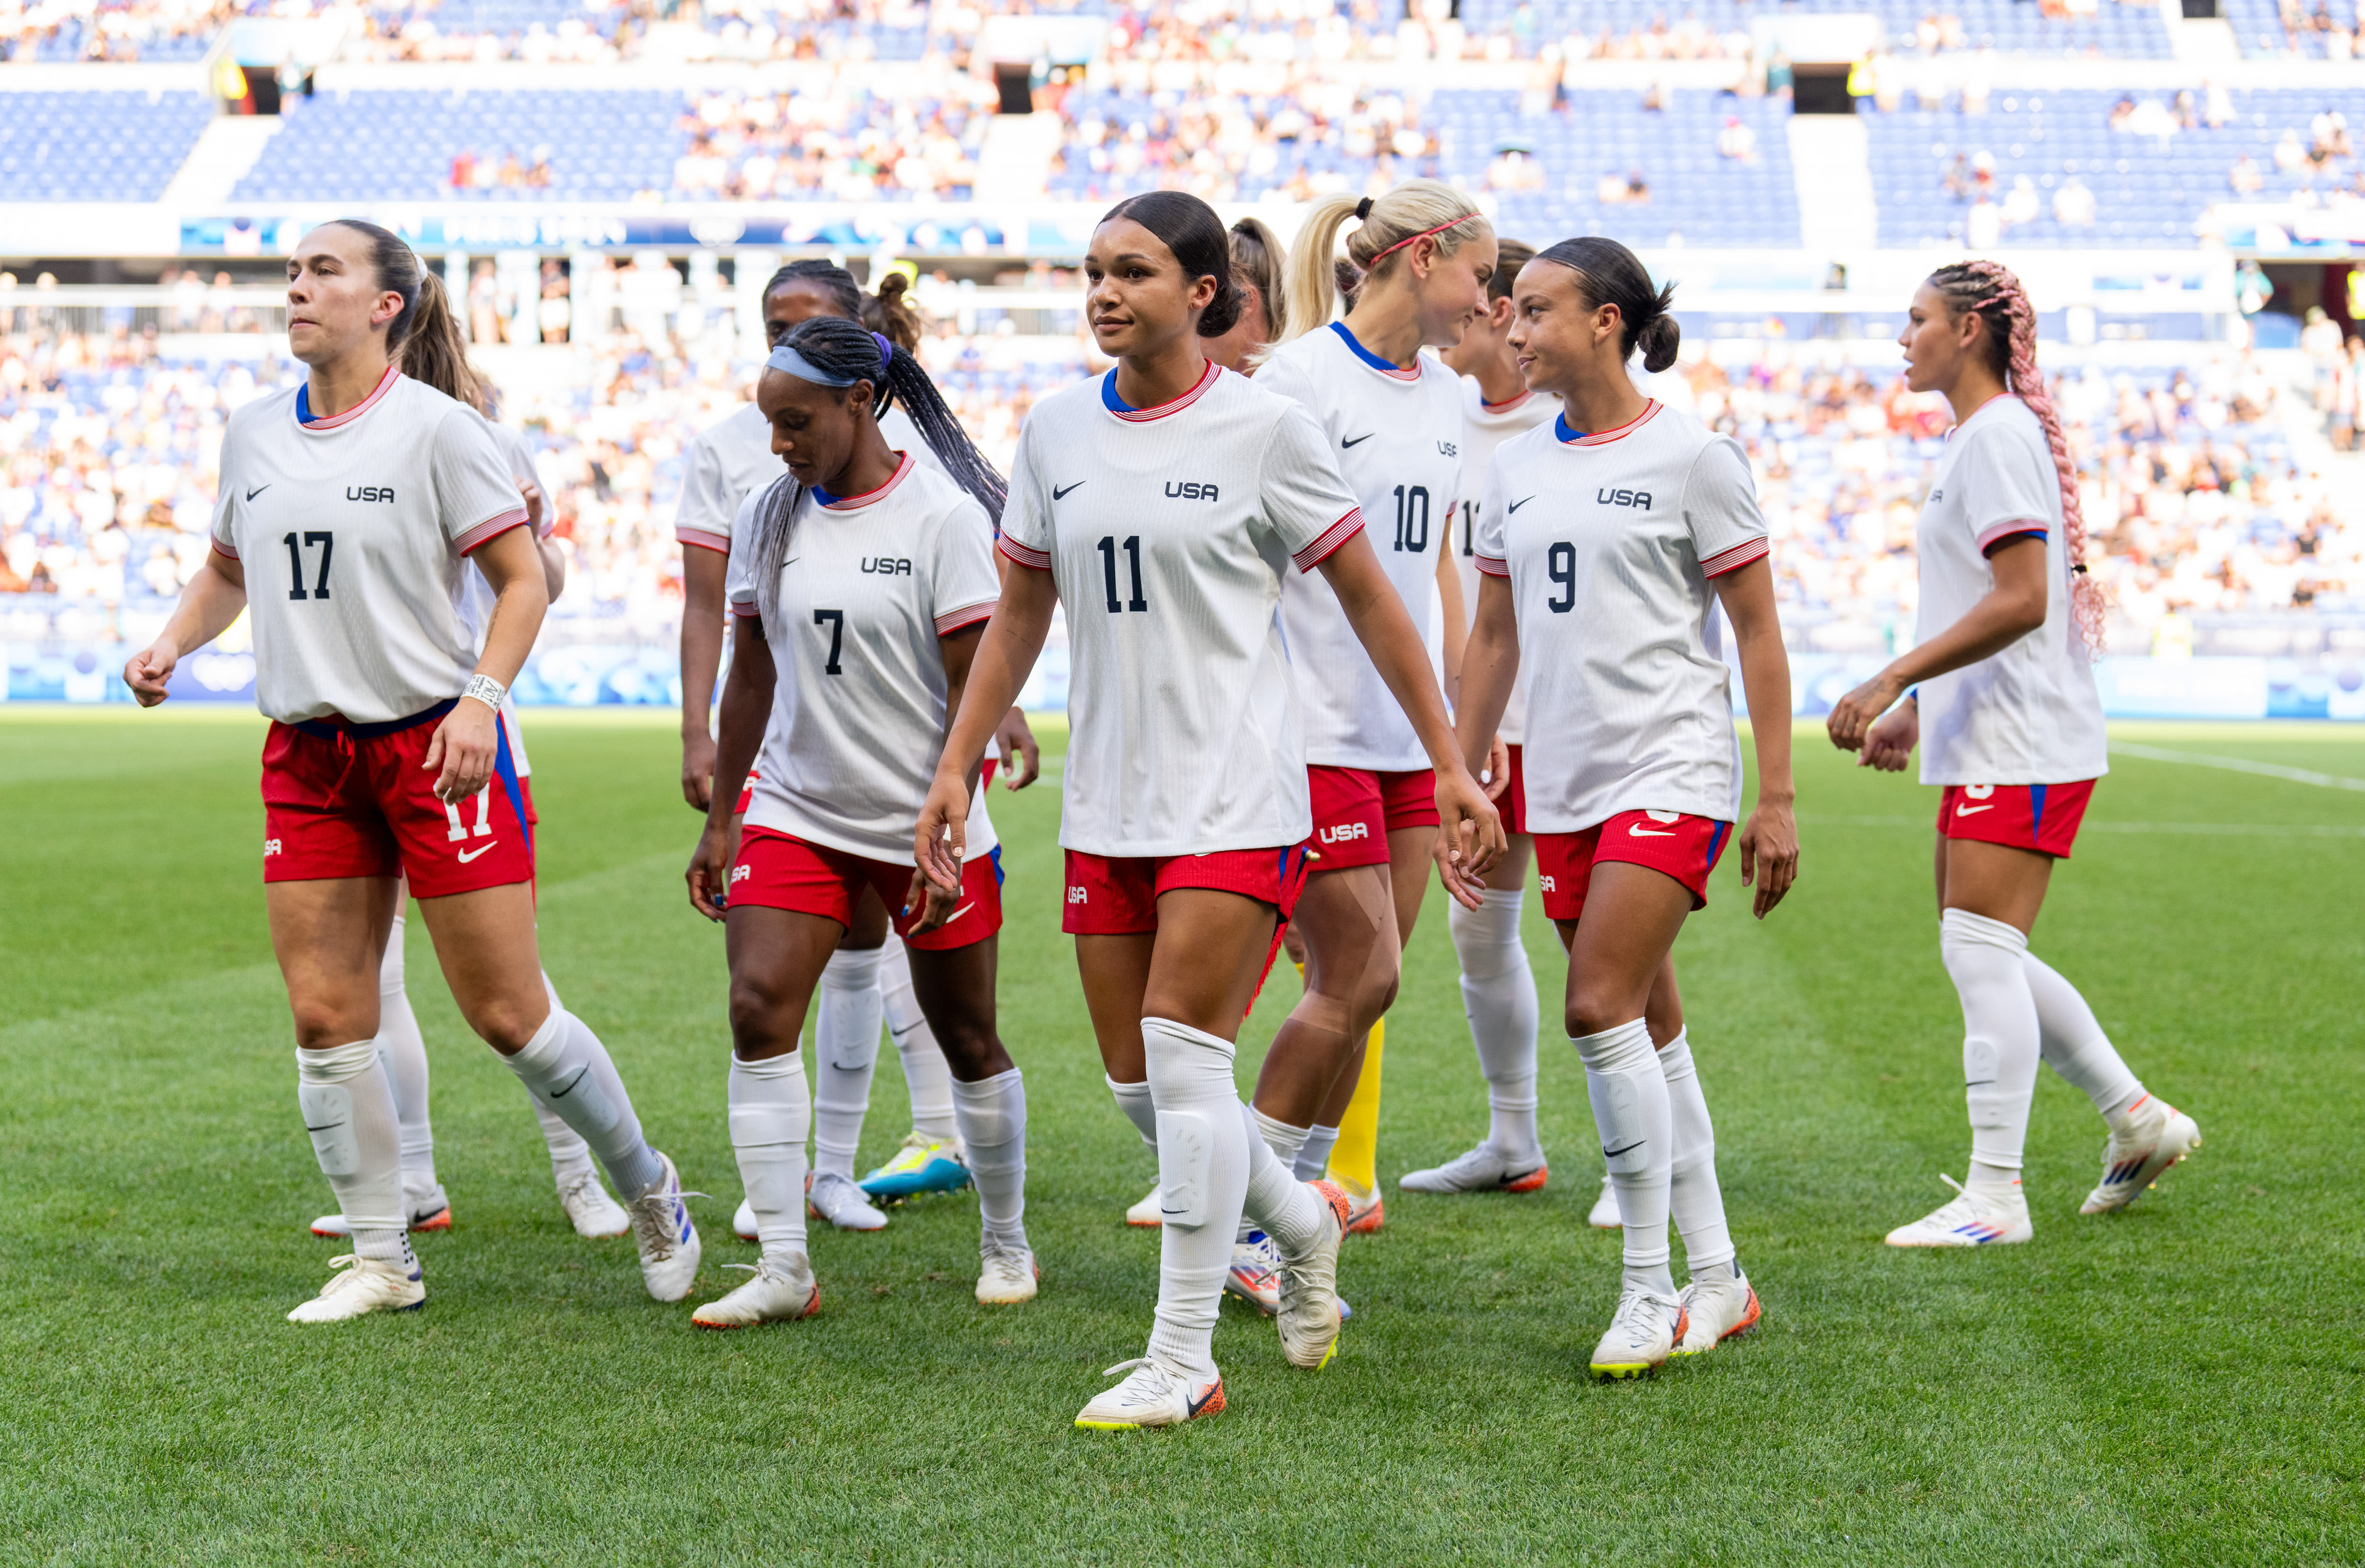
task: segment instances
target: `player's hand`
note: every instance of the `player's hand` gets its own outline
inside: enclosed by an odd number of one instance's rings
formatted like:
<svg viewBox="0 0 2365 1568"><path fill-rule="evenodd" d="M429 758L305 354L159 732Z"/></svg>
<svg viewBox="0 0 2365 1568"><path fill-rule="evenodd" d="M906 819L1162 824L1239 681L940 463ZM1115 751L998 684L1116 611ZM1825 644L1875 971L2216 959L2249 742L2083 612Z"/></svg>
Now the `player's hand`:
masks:
<svg viewBox="0 0 2365 1568"><path fill-rule="evenodd" d="M1905 683L1888 670L1884 670L1845 695L1834 705L1827 720L1827 730L1833 744L1842 750L1855 751L1863 746L1867 730L1904 694Z"/></svg>
<svg viewBox="0 0 2365 1568"><path fill-rule="evenodd" d="M724 905L730 870L726 828L710 822L696 847L685 873L689 899L693 908L712 921L722 921L725 914Z"/></svg>
<svg viewBox="0 0 2365 1568"><path fill-rule="evenodd" d="M1483 906L1484 876L1509 847L1499 814L1484 790L1458 762L1449 770L1440 770L1435 793L1441 821L1434 852L1441 880L1450 896L1473 911Z"/></svg>
<svg viewBox="0 0 2365 1568"><path fill-rule="evenodd" d="M547 512L546 498L538 485L529 479L518 479L516 483L525 505L530 522L537 541L545 536L544 522Z"/></svg>
<svg viewBox="0 0 2365 1568"><path fill-rule="evenodd" d="M905 933L907 937L925 935L944 926L960 908L958 890L948 891L933 884L916 869L903 913L918 916Z"/></svg>
<svg viewBox="0 0 2365 1568"><path fill-rule="evenodd" d="M170 642L160 638L158 642L132 656L124 667L123 678L140 707L154 707L167 699L169 679L177 664L177 651Z"/></svg>
<svg viewBox="0 0 2365 1568"><path fill-rule="evenodd" d="M1040 777L1039 746L1021 709L1013 705L994 734L1002 761L1005 788L1012 790L1021 790Z"/></svg>
<svg viewBox="0 0 2365 1568"><path fill-rule="evenodd" d="M1743 887L1755 886L1754 914L1761 919L1780 902L1796 879L1799 850L1794 812L1788 802L1762 801L1747 821L1739 838L1741 878Z"/></svg>
<svg viewBox="0 0 2365 1568"><path fill-rule="evenodd" d="M934 889L957 897L962 886L962 864L965 854L965 826L970 806L970 792L965 778L938 772L931 786L916 823L914 845L915 873Z"/></svg>
<svg viewBox="0 0 2365 1568"><path fill-rule="evenodd" d="M689 806L701 812L708 811L712 803L713 790L712 777L717 755L717 743L710 734L684 735L681 783L684 799Z"/></svg>
<svg viewBox="0 0 2365 1568"><path fill-rule="evenodd" d="M1497 734L1490 741L1486 759L1486 778L1484 790L1489 801L1500 801L1509 786L1509 761L1508 745Z"/></svg>
<svg viewBox="0 0 2365 1568"><path fill-rule="evenodd" d="M1867 766L1880 770L1896 772L1905 770L1918 740L1918 702L1908 699L1870 727L1859 756L1859 766Z"/></svg>
<svg viewBox="0 0 2365 1568"><path fill-rule="evenodd" d="M448 804L469 799L488 786L493 774L498 746L498 714L491 707L473 698L462 698L435 729L421 767L438 774L432 791Z"/></svg>

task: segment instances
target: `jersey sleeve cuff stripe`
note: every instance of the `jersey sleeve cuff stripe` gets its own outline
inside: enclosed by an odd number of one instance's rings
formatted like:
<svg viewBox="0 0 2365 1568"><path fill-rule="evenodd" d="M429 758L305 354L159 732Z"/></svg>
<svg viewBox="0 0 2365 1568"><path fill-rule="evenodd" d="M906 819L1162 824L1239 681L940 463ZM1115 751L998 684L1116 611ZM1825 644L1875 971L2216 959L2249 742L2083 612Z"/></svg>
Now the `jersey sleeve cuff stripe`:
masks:
<svg viewBox="0 0 2365 1568"><path fill-rule="evenodd" d="M1473 558L1476 570L1484 575L1498 577L1508 578L1509 575L1507 559L1474 554Z"/></svg>
<svg viewBox="0 0 2365 1568"><path fill-rule="evenodd" d="M734 601L728 606L732 614L743 617L757 617L760 615L760 606L754 602L741 602Z"/></svg>
<svg viewBox="0 0 2365 1568"><path fill-rule="evenodd" d="M1301 573L1309 572L1365 526L1358 507L1343 516L1307 546L1292 556Z"/></svg>
<svg viewBox="0 0 2365 1568"><path fill-rule="evenodd" d="M213 538L208 541L212 550L233 561L239 560L240 556L235 547L217 538Z"/></svg>
<svg viewBox="0 0 2365 1568"><path fill-rule="evenodd" d="M996 548L1008 558L1021 566L1038 570L1050 570L1053 565L1050 552L1037 550L1019 543L1005 532L996 539Z"/></svg>
<svg viewBox="0 0 2365 1568"><path fill-rule="evenodd" d="M677 541L682 544L697 546L727 555L729 552L728 541L703 530L689 528L678 528L676 532Z"/></svg>
<svg viewBox="0 0 2365 1568"><path fill-rule="evenodd" d="M529 524L531 520L526 510L521 507L504 512L477 524L458 535L454 543L460 554L465 555L501 534L514 528Z"/></svg>
<svg viewBox="0 0 2365 1568"><path fill-rule="evenodd" d="M1745 542L1702 562L1703 575L1711 578L1724 575L1766 556L1769 552L1769 541L1762 536Z"/></svg>
<svg viewBox="0 0 2365 1568"><path fill-rule="evenodd" d="M2049 537L2049 522L2034 519L2015 519L1994 524L1978 536L1977 544L1984 552L1990 550L2006 539L2023 534L2043 538Z"/></svg>
<svg viewBox="0 0 2365 1568"><path fill-rule="evenodd" d="M986 600L948 611L935 618L935 627L940 637L988 620L995 608L995 600Z"/></svg>

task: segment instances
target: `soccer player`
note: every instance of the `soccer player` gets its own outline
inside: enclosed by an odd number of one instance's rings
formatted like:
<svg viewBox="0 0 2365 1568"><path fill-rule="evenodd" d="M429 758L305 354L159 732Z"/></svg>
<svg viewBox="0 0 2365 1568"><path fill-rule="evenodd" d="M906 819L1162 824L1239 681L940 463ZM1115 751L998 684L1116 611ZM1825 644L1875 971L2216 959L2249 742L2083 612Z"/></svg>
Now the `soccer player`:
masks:
<svg viewBox="0 0 2365 1568"><path fill-rule="evenodd" d="M880 900L866 890L857 899L855 923L824 974L816 1019L814 1209L839 1228L870 1230L889 1222L866 1198L957 1189L970 1182L959 1150L951 1078L914 996L908 965ZM745 498L779 477L780 462L771 450L769 424L752 402L694 439L688 454L676 535L684 547L685 603L681 634L685 800L702 812L710 802L715 747L708 723L722 647L725 567L734 516ZM917 351L919 320L902 297L900 274L882 279L880 297L866 297L846 270L817 258L781 267L767 284L762 308L768 343L775 346L799 323L821 315L858 322L875 314L880 330L910 353ZM898 1047L912 1106L913 1129L895 1156L857 1183L853 1167L875 1068L882 1015ZM1014 707L998 739L1003 757L1015 759L1007 787L1023 788L1037 777L1037 745L1022 714ZM936 454L902 407L891 405L880 418L884 440L925 465L940 466ZM735 1235L758 1240L752 1206L744 1201L733 1221Z"/></svg>
<svg viewBox="0 0 2365 1568"><path fill-rule="evenodd" d="M1205 342L1203 348L1212 362L1244 375L1252 375L1268 346L1287 335L1288 319L1285 274L1287 250L1268 225L1251 215L1237 220L1228 230L1228 244L1234 270L1234 281L1243 298L1238 320L1220 337Z"/></svg>
<svg viewBox="0 0 2365 1568"><path fill-rule="evenodd" d="M1564 1023L1579 1055L1623 1222L1623 1283L1617 1309L1590 1361L1596 1376L1631 1377L1749 1329L1759 1318L1759 1302L1737 1261L1715 1177L1712 1126L1692 1060L1669 953L1686 916L1705 904L1708 879L1740 812L1743 772L1715 611L1730 618L1751 713L1758 774L1758 802L1738 834L1742 879L1763 919L1793 883L1798 856L1790 767L1788 682L1762 517L1739 443L1642 395L1627 370L1636 349L1653 373L1673 364L1679 338L1668 288L1656 289L1633 253L1613 241L1588 237L1552 245L1518 275L1508 342L1530 386L1562 396L1562 413L1497 449L1481 498L1474 561L1485 579L1463 669L1457 733L1468 758L1485 756L1519 671L1528 673L1524 804L1545 903L1569 954ZM1679 1298L1671 1281L1667 1231L1671 1206L1691 1277Z"/></svg>
<svg viewBox="0 0 2365 1568"><path fill-rule="evenodd" d="M407 875L461 1014L540 1100L585 1139L627 1201L647 1290L659 1301L686 1294L701 1253L672 1161L648 1145L607 1050L587 1025L551 1001L541 976L534 924L532 837L499 708L547 609L544 575L517 486L478 413L399 372L398 358L420 297L420 263L397 235L372 224L338 219L305 235L288 259L289 348L309 372L303 386L243 405L226 428L210 554L154 643L128 661L124 678L143 707L164 700L177 659L215 638L244 610L252 615L259 707L273 720L263 755L265 904L297 1032L298 1101L320 1165L352 1228L354 1250L321 1294L288 1314L295 1322L330 1321L421 1305L424 1281L406 1235L397 1105L379 1051L379 977L398 890ZM496 594L480 655L462 603L472 562Z"/></svg>
<svg viewBox="0 0 2365 1568"><path fill-rule="evenodd" d="M1067 852L1065 919L1112 1093L1160 1161L1163 1223L1157 1318L1144 1356L1109 1369L1125 1378L1086 1405L1076 1424L1099 1429L1173 1425L1224 1407L1211 1339L1238 1223L1244 1212L1274 1239L1281 1261L1279 1336L1292 1363L1316 1369L1334 1352L1339 1323L1334 1271L1348 1210L1335 1186L1297 1182L1258 1134L1233 1082L1234 1043L1303 881L1309 832L1302 721L1276 615L1285 571L1323 572L1399 702L1417 716L1453 835L1438 837L1439 865L1455 886L1501 850L1494 811L1455 756L1425 648L1373 550L1321 431L1301 406L1212 364L1201 345L1231 327L1240 302L1221 220L1197 197L1160 191L1118 203L1095 229L1086 257L1086 318L1112 371L1038 402L1022 433L999 549L1014 565L977 656L914 837L919 869L940 893L962 886L968 778L1041 648L1055 606L1065 604L1073 661L1060 840Z"/></svg>
<svg viewBox="0 0 2365 1568"><path fill-rule="evenodd" d="M2027 948L2056 860L2068 858L2097 778L2107 771L2105 725L2090 666L2103 625L2100 592L2086 574L2078 477L2035 358L2036 315L2017 276L1994 262L1944 266L1916 290L1900 339L1910 388L1945 394L1956 420L1916 525L1921 591L1917 645L1835 704L1827 722L1833 742L1877 769L1900 771L1922 740L1922 782L1942 787L1935 857L1942 958L1956 988L1965 1020L1964 1065L1973 1153L1953 1201L1886 1237L1892 1247L1956 1247L2030 1241L2034 1233L2020 1171L2039 1059L2087 1094L2108 1126L2101 1182L2080 1207L2086 1215L2121 1210L2201 1143L2196 1122L2146 1090L2118 1054L2077 989Z"/></svg>
<svg viewBox="0 0 2365 1568"><path fill-rule="evenodd" d="M394 1093L399 1126L405 1207L412 1232L448 1229L453 1222L448 1197L436 1175L429 1103L430 1077L423 1039L405 989L404 945L407 889L399 889L380 975L381 1021L377 1042ZM492 391L471 364L442 282L432 271L423 271L417 313L400 350L403 373L484 415ZM560 1205L578 1235L589 1238L620 1236L629 1229L629 1217L600 1184L588 1144L529 1092L548 1147ZM554 602L566 586L566 558L549 538L555 522L539 486L532 452L519 432L487 420L487 426L524 499L534 531L548 597ZM529 828L540 829L530 786L530 765L514 701L504 696L501 714ZM496 596L480 571L466 574L466 610L479 649ZM343 1215L316 1217L309 1228L317 1236L344 1238L352 1233Z"/></svg>
<svg viewBox="0 0 2365 1568"><path fill-rule="evenodd" d="M981 854L958 887L928 896L911 867L912 834L979 639L999 591L990 540L1004 486L972 447L916 360L857 325L823 315L801 324L772 352L757 392L788 474L743 503L734 528L730 588L737 641L722 709L720 758L706 828L687 873L692 905L727 926L734 1052L729 1085L730 1130L764 1251L752 1279L693 1316L700 1327L732 1328L810 1316L820 1296L805 1248L805 1142L813 1112L798 1041L808 1002L868 887L894 908L922 1005L950 1064L960 1130L981 1200L983 1231L978 1301L1014 1305L1036 1295L1037 1270L1023 1227L1026 1107L1022 1077L995 1034L995 978L1001 913L999 855ZM891 397L901 401L937 454L940 470L888 447L876 416ZM762 762L734 855L732 806L761 745Z"/></svg>
<svg viewBox="0 0 2365 1568"><path fill-rule="evenodd" d="M1419 912L1439 823L1436 786L1418 729L1360 642L1330 585L1300 576L1283 587L1280 621L1305 713L1315 857L1294 922L1306 948L1306 991L1268 1050L1254 1095L1256 1121L1282 1160L1313 1175L1328 1168L1351 1201L1351 1229L1375 1230L1384 1219L1374 1168L1383 1015L1395 994L1401 952ZM1376 198L1325 197L1308 210L1291 264L1292 336L1268 356L1257 380L1312 413L1368 522L1374 553L1417 627L1429 627L1437 582L1452 575L1443 543L1462 492L1462 394L1458 377L1426 350L1453 345L1485 310L1497 252L1491 226L1467 196L1439 181L1413 180ZM1358 222L1345 247L1363 279L1345 319L1333 320L1332 249L1349 218Z"/></svg>
<svg viewBox="0 0 2365 1568"><path fill-rule="evenodd" d="M1407 1173L1398 1187L1418 1193L1531 1192L1543 1188L1549 1172L1537 1128L1537 1044L1541 1008L1535 980L1520 935L1524 891L1532 858L1532 841L1525 827L1522 774L1527 678L1523 671L1514 682L1499 728L1505 767L1487 783L1503 818L1511 850L1487 875L1482 907L1473 911L1452 903L1445 912L1460 966L1465 1013L1487 1092L1490 1127L1479 1145L1440 1167ZM1563 408L1558 396L1528 387L1508 340L1513 319L1512 285L1536 252L1519 241L1498 240L1498 263L1489 281L1487 308L1440 358L1462 377L1462 460L1467 481L1444 543L1465 613L1445 620L1442 653L1448 696L1457 694L1470 615L1474 615L1481 582L1474 549L1480 486L1493 454L1506 440L1556 419ZM1589 1222L1606 1229L1619 1226L1615 1195L1606 1172Z"/></svg>

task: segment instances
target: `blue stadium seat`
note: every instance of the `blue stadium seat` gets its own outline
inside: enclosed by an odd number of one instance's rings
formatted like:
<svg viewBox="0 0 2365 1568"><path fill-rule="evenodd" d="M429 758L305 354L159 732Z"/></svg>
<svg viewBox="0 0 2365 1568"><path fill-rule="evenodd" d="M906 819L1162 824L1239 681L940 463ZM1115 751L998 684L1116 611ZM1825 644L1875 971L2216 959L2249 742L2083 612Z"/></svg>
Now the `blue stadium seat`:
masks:
<svg viewBox="0 0 2365 1568"><path fill-rule="evenodd" d="M8 93L0 119L0 200L28 202L98 201L152 201L161 196L212 117L212 105L203 94L114 91Z"/></svg>

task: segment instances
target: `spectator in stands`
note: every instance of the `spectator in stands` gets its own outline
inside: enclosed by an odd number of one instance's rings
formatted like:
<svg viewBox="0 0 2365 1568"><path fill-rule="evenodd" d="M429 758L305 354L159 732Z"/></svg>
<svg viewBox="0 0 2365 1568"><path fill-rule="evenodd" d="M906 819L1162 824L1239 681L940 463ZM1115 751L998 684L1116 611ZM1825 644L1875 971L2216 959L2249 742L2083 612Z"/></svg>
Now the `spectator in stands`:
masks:
<svg viewBox="0 0 2365 1568"><path fill-rule="evenodd" d="M2236 159L2229 176L2229 183L2232 190L2237 195L2247 196L2257 193L2264 187L2264 175L2253 160L2246 153Z"/></svg>
<svg viewBox="0 0 2365 1568"><path fill-rule="evenodd" d="M1756 136L1754 130L1737 116L1728 116L1718 135L1716 146L1719 155L1728 160L1753 164L1756 160Z"/></svg>
<svg viewBox="0 0 2365 1568"><path fill-rule="evenodd" d="M2125 132L2131 129L2136 107L2135 100L2129 95L2124 95L2116 102L2109 112L2106 122L2108 129L2113 132Z"/></svg>
<svg viewBox="0 0 2365 1568"><path fill-rule="evenodd" d="M2001 208L1982 194L1972 205L1966 218L1965 237L1967 246L1974 252L1983 252L1994 249L2001 238L2002 228Z"/></svg>
<svg viewBox="0 0 2365 1568"><path fill-rule="evenodd" d="M2307 162L2308 149L2296 129L2287 129L2274 148L2273 161L2278 171L2287 174L2296 173Z"/></svg>
<svg viewBox="0 0 2365 1568"><path fill-rule="evenodd" d="M2076 174L2068 176L2054 196L2053 210L2056 222L2067 229L2091 229L2097 220L2097 202L2092 193Z"/></svg>
<svg viewBox="0 0 2365 1568"><path fill-rule="evenodd" d="M2039 195L2032 179L2026 174L2015 176L2012 185L1999 207L1999 223L2003 230L2019 227L2034 221L2042 211Z"/></svg>

